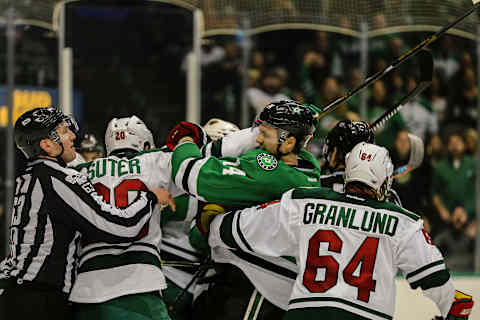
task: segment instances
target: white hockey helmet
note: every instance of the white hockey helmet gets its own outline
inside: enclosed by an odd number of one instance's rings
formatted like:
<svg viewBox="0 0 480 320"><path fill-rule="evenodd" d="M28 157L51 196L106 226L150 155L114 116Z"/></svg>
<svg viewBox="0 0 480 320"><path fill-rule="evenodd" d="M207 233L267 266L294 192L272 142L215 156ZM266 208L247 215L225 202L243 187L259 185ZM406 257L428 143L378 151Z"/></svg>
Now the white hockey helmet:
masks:
<svg viewBox="0 0 480 320"><path fill-rule="evenodd" d="M213 140L216 140L221 138L229 134L241 130L236 125L230 122L215 118L212 118L205 124L203 128L206 132L209 137Z"/></svg>
<svg viewBox="0 0 480 320"><path fill-rule="evenodd" d="M152 133L147 127L141 119L134 115L134 116L123 118L113 118L108 124L105 135L105 142L107 153L107 155L116 150L123 149L132 149L138 151L143 151L147 142L148 142L151 148L155 147Z"/></svg>
<svg viewBox="0 0 480 320"><path fill-rule="evenodd" d="M378 200L385 200L390 190L392 182L393 165L387 149L376 145L363 142L356 145L346 157L345 180L345 185L351 182L360 182L368 186L374 190Z"/></svg>

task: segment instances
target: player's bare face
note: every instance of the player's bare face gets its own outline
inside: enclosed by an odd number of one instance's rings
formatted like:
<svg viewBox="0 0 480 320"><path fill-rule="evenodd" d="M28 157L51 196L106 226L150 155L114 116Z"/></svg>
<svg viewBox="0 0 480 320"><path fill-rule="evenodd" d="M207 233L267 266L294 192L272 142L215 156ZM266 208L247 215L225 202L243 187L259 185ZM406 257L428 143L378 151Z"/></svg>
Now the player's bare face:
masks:
<svg viewBox="0 0 480 320"><path fill-rule="evenodd" d="M60 123L57 128L57 132L60 137L63 147L63 152L61 156L63 160L67 163L73 161L76 157L76 153L74 147L74 141L76 137L76 136L69 128L66 123ZM61 152L61 146L59 145L58 144L59 152Z"/></svg>
<svg viewBox="0 0 480 320"><path fill-rule="evenodd" d="M263 124L259 126L259 133L257 136L256 141L262 149L266 150L267 151L272 154L276 154L277 152L278 138L278 134L276 129L270 126Z"/></svg>

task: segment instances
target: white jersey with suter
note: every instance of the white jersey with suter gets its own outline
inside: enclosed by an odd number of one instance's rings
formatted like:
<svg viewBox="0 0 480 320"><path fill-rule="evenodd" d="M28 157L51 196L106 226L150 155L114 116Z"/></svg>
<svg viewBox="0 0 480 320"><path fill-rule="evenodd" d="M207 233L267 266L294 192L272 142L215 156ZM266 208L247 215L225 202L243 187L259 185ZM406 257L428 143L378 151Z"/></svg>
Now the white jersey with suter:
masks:
<svg viewBox="0 0 480 320"><path fill-rule="evenodd" d="M158 246L161 240L160 219L160 207L157 205L147 228L142 231L135 242L120 244L114 244L94 242L82 243L82 249L79 255L78 277L71 292L70 300L79 303L100 303L121 296L138 293L156 291L166 288L165 278L161 270L161 260ZM119 157L114 155L106 158L97 159L86 165L82 171L89 176L98 193L102 195L106 201L118 207L123 207L135 198L138 190L145 190L169 186L169 164L171 153L156 149L151 151L138 154L132 157Z"/></svg>
<svg viewBox="0 0 480 320"><path fill-rule="evenodd" d="M426 295L436 303L444 317L449 311L455 291L441 253L432 243L428 234L423 229L423 222L420 217L391 203L353 197L324 188L296 188L284 194L281 201L265 206L258 206L216 217L211 225L209 243L212 248L224 247L276 257L285 256L295 256L299 270L290 298L288 312L294 311L298 314L315 308L320 318L323 312L343 314L347 313L370 319L392 319L395 303L395 277L398 271L402 272L413 289L421 287Z"/></svg>

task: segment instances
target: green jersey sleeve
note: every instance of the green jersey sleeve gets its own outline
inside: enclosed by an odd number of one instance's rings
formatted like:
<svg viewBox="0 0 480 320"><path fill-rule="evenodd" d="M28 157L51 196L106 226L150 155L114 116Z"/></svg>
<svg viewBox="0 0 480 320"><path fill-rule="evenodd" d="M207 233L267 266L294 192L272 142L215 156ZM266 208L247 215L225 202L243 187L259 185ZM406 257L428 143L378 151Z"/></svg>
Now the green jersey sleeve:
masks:
<svg viewBox="0 0 480 320"><path fill-rule="evenodd" d="M216 203L232 207L245 207L281 198L282 193L297 186L320 186L320 172L318 163L312 155L306 151L302 150L299 155L299 167L289 166L278 160L272 155L261 149L252 150L239 157L225 157L221 158L209 157L203 157L197 146L192 143L185 143L175 149L172 156L172 179L179 188L203 201Z"/></svg>

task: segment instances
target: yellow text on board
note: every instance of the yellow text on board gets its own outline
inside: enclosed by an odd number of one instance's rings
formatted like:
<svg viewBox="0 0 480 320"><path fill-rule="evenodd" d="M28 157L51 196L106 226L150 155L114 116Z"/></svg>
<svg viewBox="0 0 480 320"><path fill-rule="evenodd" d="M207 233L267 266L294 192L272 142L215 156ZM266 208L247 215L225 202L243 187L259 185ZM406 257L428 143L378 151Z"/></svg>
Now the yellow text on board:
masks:
<svg viewBox="0 0 480 320"><path fill-rule="evenodd" d="M14 89L14 96L13 117L12 119L13 125L20 115L27 111L37 107L49 107L52 103L52 99L51 95L48 91L36 90L24 90ZM0 106L0 126L4 127L8 125L8 106Z"/></svg>

